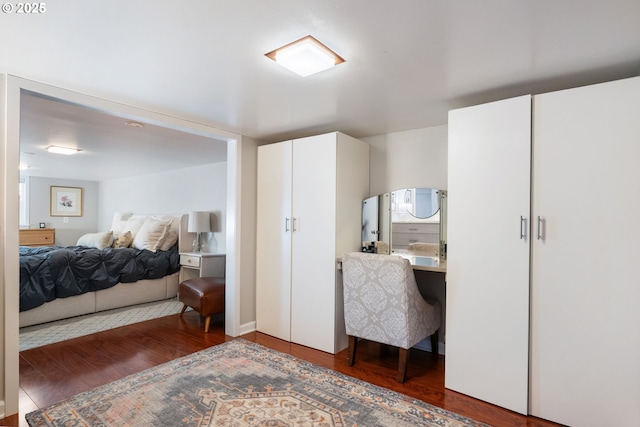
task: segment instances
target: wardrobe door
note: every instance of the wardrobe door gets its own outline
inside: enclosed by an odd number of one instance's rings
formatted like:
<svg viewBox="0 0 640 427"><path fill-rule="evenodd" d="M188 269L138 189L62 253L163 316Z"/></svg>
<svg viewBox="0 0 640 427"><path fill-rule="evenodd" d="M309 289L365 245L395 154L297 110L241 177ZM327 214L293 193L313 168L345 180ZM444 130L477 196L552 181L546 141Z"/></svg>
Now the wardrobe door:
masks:
<svg viewBox="0 0 640 427"><path fill-rule="evenodd" d="M336 243L336 133L322 135L294 140L293 148L293 221L291 341L328 352L334 353L336 257L335 247Z"/></svg>
<svg viewBox="0 0 640 427"><path fill-rule="evenodd" d="M534 102L533 210L536 224L532 249L531 385L531 414L570 426L637 426L640 419L640 281L638 273L638 243L640 239L640 77L536 96Z"/></svg>
<svg viewBox="0 0 640 427"><path fill-rule="evenodd" d="M290 342L291 296L291 244L292 216L291 212L292 166L292 141L258 147L257 200L257 241L256 264L256 327L258 331L286 340Z"/></svg>
<svg viewBox="0 0 640 427"><path fill-rule="evenodd" d="M448 239L446 305L446 346L445 387L523 414L527 414L528 392L529 278L529 246L531 118L531 96L522 97L451 111L449 115L448 168Z"/></svg>

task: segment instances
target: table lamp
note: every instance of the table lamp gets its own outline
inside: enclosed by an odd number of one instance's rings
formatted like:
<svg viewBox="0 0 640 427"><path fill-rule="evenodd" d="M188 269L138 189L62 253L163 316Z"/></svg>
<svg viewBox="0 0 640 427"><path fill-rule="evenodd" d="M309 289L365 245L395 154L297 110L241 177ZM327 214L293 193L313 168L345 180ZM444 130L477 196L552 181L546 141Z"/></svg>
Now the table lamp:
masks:
<svg viewBox="0 0 640 427"><path fill-rule="evenodd" d="M188 232L196 232L196 238L193 244L193 252L201 252L203 248L202 249L201 237L201 233L211 231L210 224L210 213L201 211L193 211L189 213Z"/></svg>

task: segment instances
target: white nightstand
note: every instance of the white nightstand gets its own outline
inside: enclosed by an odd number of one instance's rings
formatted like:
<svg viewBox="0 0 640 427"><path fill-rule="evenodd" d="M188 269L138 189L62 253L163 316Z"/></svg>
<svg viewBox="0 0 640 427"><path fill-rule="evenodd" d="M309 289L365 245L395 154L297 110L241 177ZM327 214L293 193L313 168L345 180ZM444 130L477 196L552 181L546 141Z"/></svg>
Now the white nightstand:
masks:
<svg viewBox="0 0 640 427"><path fill-rule="evenodd" d="M180 254L180 282L191 278L202 277L225 277L225 266L226 254L194 252L185 252Z"/></svg>

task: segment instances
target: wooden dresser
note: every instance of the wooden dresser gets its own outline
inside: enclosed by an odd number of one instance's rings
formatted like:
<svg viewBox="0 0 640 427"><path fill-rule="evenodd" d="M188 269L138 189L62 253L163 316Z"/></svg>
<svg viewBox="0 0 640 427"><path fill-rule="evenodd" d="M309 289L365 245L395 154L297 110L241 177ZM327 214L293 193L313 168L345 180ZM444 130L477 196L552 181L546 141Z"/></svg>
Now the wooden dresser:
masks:
<svg viewBox="0 0 640 427"><path fill-rule="evenodd" d="M55 229L46 228L44 229L23 229L19 230L19 246L28 246L32 247L43 246L50 246L55 245Z"/></svg>

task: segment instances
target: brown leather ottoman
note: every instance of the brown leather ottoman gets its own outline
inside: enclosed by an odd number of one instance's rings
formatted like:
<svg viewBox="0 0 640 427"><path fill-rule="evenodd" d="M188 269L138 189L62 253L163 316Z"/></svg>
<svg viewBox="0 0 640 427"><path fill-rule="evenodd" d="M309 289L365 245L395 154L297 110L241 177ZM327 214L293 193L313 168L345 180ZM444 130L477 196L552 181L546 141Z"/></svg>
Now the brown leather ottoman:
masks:
<svg viewBox="0 0 640 427"><path fill-rule="evenodd" d="M211 315L224 312L225 304L225 279L220 277L201 277L186 280L180 284L178 298L178 300L184 304L180 314L182 316L187 307L191 307L202 316L205 316L205 333L209 330Z"/></svg>

